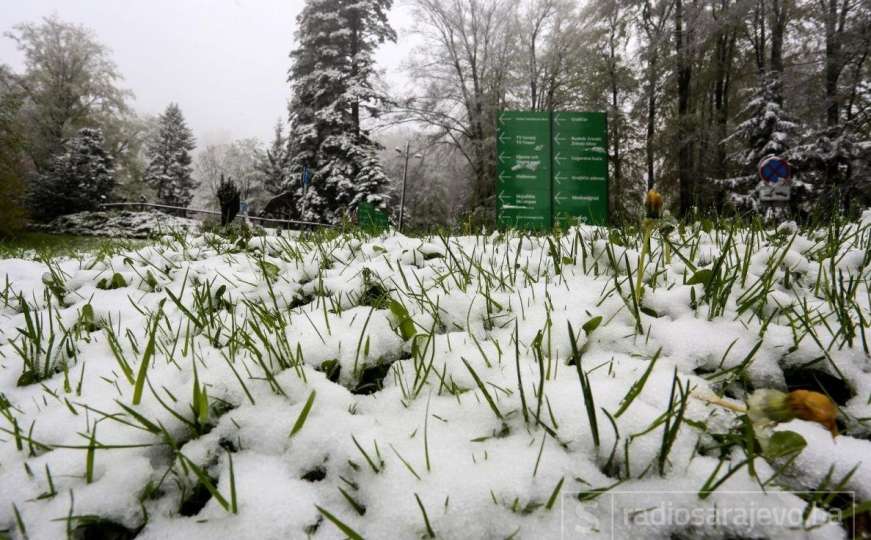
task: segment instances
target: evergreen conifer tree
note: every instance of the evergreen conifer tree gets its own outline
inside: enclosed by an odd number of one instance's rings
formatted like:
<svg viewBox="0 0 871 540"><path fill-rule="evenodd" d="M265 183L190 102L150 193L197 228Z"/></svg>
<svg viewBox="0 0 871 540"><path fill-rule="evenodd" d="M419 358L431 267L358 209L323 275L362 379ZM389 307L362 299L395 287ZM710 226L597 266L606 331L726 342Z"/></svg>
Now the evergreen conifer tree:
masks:
<svg viewBox="0 0 871 540"><path fill-rule="evenodd" d="M393 0L308 0L298 19L298 47L291 53L292 63L290 78L293 95L290 108L291 120L291 144L294 149L289 168L290 183L299 182L296 186L299 214L302 219L334 222L339 220L362 199L370 199L376 204L384 204L387 180L375 155L377 145L361 126L361 115L377 116L386 104L386 97L375 85L374 52L378 45L388 40L395 41L396 37L386 18ZM305 168L311 172L311 183L305 186L301 181Z"/></svg>
<svg viewBox="0 0 871 540"><path fill-rule="evenodd" d="M390 181L380 164L374 147L358 147L356 159L360 166L353 182L353 189L354 197L351 201L350 206L355 207L361 202L367 202L377 208L387 211L391 197L390 190Z"/></svg>
<svg viewBox="0 0 871 540"><path fill-rule="evenodd" d="M798 123L787 114L783 107L781 80L777 73L771 73L760 77L761 81L745 108L739 114L739 118L745 118L721 144L740 143L740 148L730 155L730 159L742 175L723 180L722 185L727 191L733 205L740 210L759 210L759 188L762 182L759 178L757 168L760 161L767 156L775 155L788 158L790 149L796 144L799 128Z"/></svg>
<svg viewBox="0 0 871 540"><path fill-rule="evenodd" d="M172 102L158 120L158 128L145 152L149 162L144 175L145 181L156 188L159 201L169 205L186 207L190 202L197 184L192 177L192 159L190 153L195 147L194 137L186 122L178 105Z"/></svg>
<svg viewBox="0 0 871 540"><path fill-rule="evenodd" d="M789 152L789 159L797 173L797 179L793 183L802 188L802 196L798 203L804 212L810 213L815 210L824 213L839 209L844 211L865 209L871 202L871 176L869 170L871 144L863 143L861 133L849 122L844 125L840 125L809 132L801 143Z"/></svg>
<svg viewBox="0 0 871 540"><path fill-rule="evenodd" d="M264 188L272 196L280 194L288 188L289 148L288 141L285 136L283 122L279 119L275 127L275 136L269 148L263 153L258 156L257 170L262 176Z"/></svg>
<svg viewBox="0 0 871 540"><path fill-rule="evenodd" d="M34 218L47 221L60 215L96 209L100 203L107 202L115 183L113 159L104 149L104 139L101 129L82 128L65 145L64 151L53 158L47 171L35 179L28 194L29 207Z"/></svg>

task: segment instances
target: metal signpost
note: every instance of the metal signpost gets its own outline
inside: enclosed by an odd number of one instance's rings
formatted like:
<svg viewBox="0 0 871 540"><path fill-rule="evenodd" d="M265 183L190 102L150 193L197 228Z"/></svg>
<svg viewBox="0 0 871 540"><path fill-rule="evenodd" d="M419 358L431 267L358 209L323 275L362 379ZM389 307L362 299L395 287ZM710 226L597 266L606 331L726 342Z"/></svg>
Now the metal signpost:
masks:
<svg viewBox="0 0 871 540"><path fill-rule="evenodd" d="M304 191L307 191L309 184L310 186L311 180L311 174L309 168L305 165L302 175L302 182L304 189Z"/></svg>
<svg viewBox="0 0 871 540"><path fill-rule="evenodd" d="M406 192L408 172L408 167L410 146L410 142L407 142L405 147L404 158L404 167L400 201L400 208L398 226L398 231L401 233L403 229ZM400 149L400 154L402 153Z"/></svg>
<svg viewBox="0 0 871 540"><path fill-rule="evenodd" d="M581 217L588 223L603 224L607 221L608 207L607 123L605 113L538 112L504 111L498 115L497 138L498 179L497 186L498 208L498 223L503 226L540 230L550 229L555 225L572 225Z"/></svg>
<svg viewBox="0 0 871 540"><path fill-rule="evenodd" d="M514 112L504 111L498 115L498 138L497 147L498 173L497 192L499 213L497 222L504 226L543 230L552 228L551 161L551 114L547 112Z"/></svg>
<svg viewBox="0 0 871 540"><path fill-rule="evenodd" d="M410 154L411 143L408 141L405 146L405 150L398 148L395 149L398 154L404 157L404 165L402 186L401 191L399 216L398 225L398 232L402 233L404 224L405 208L406 192L408 176L409 159L412 157L422 160L423 158L422 154L417 153L412 156Z"/></svg>

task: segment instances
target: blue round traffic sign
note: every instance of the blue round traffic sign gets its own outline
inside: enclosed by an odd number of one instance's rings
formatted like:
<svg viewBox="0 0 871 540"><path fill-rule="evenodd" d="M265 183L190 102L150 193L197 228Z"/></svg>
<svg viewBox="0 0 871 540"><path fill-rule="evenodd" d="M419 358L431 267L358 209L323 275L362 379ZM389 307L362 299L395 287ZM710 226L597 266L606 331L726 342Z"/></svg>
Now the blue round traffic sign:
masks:
<svg viewBox="0 0 871 540"><path fill-rule="evenodd" d="M788 181L791 177L791 167L787 161L777 156L770 156L763 159L759 164L759 175L761 179L771 184L777 184L781 182Z"/></svg>

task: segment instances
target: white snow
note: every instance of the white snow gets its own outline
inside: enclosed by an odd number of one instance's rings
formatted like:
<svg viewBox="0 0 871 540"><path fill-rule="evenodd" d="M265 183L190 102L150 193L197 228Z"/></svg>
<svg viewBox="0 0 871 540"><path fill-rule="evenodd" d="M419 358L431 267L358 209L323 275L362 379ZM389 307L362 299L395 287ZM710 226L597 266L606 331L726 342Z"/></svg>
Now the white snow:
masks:
<svg viewBox="0 0 871 540"><path fill-rule="evenodd" d="M640 246L608 245L606 230L584 226L559 239L559 274L546 239L515 234L419 239L390 233L379 237L254 237L244 250L215 236L168 237L137 251L105 258L57 261L59 284L42 277L51 270L45 263L14 259L0 261L0 328L0 529L20 538L16 510L30 538L64 538L70 516L98 516L139 532L138 538L341 538L346 536L315 507L321 507L366 538L415 538L428 534L418 497L433 531L440 538L668 537L672 534L786 538L844 538L847 532L816 508L800 532L762 521L684 524L656 522L649 508L667 501L669 512L714 512L725 507L774 513L805 510L805 500L784 490L816 489L832 465L837 480L856 467L844 486L862 500L871 499L871 446L860 418L870 416L871 373L860 335L840 347L839 324L816 283L827 277L830 264L821 242L790 226L766 238L740 238L728 249L724 230L701 235L699 245L669 262L649 254L642 308L637 322L629 295L635 284ZM834 439L821 426L798 420L776 428L802 434L808 445L784 473L762 491L759 483L775 475L777 463L754 456L754 477L738 445L719 453L716 438L742 429L736 414L690 397L667 454L662 457L668 411L679 405L680 391L730 392L738 400L751 388L786 388L783 369L810 364L820 372L845 374L855 393L845 407L847 432ZM57 342L69 331L59 363L44 380L20 386L26 317L19 296ZM747 277L732 284L721 315L711 316L705 286L685 281L726 254L727 265L741 270L748 248ZM866 230L842 246L834 265L860 281L853 299L869 322ZM181 512L198 481L191 463L206 472L229 505L234 491L238 513L226 510L215 495L189 516ZM592 391L599 442L596 446L576 366L571 364L570 322ZM135 385L153 328L158 329L140 404L134 404ZM812 323L825 354L794 317L803 305L829 324ZM751 309L739 312L741 303L768 274L772 284ZM721 478L734 467L738 470L704 499L698 495L711 475ZM624 399L658 355L644 386L627 408ZM199 423L192 399L206 391L209 410ZM315 401L300 431L289 436L312 393ZM404 339L402 309L404 305L417 337ZM571 495L602 488L605 492L583 503ZM117 274L125 279L118 289L99 288ZM752 354L741 378L729 374ZM62 286L62 299L53 296L46 283ZM599 316L602 322L588 333L581 328ZM361 516L347 497L366 509ZM608 250L620 264L612 270Z"/></svg>

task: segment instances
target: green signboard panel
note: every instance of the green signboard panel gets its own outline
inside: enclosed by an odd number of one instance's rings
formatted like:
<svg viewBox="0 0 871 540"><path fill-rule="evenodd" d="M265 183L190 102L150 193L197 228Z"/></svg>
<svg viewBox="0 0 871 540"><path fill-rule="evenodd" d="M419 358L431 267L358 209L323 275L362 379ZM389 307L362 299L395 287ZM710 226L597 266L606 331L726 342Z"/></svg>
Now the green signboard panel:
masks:
<svg viewBox="0 0 871 540"><path fill-rule="evenodd" d="M499 209L499 223L504 226L543 230L552 228L551 163L551 115L547 112L506 112L498 114L498 141L497 146L498 172L497 193Z"/></svg>
<svg viewBox="0 0 871 540"><path fill-rule="evenodd" d="M605 224L607 220L608 206L608 167L607 144L607 121L605 113L588 113L554 112L553 117L553 201L554 222L564 226L576 224L579 217L592 224Z"/></svg>
<svg viewBox="0 0 871 540"><path fill-rule="evenodd" d="M369 232L376 233L389 229L389 218L386 214L367 202L362 202L358 205L357 214L357 221L359 226L363 229Z"/></svg>
<svg viewBox="0 0 871 540"><path fill-rule="evenodd" d="M499 114L497 154L499 172L497 186L500 225L539 230L549 229L556 224L563 226L574 225L581 217L586 223L603 224L607 222L608 196L607 124L606 113L545 112L506 111Z"/></svg>

